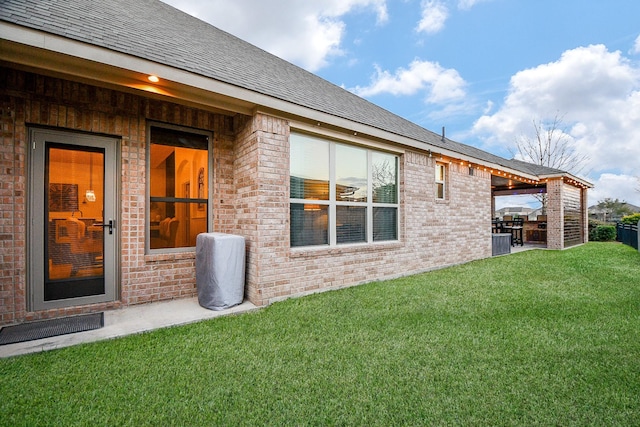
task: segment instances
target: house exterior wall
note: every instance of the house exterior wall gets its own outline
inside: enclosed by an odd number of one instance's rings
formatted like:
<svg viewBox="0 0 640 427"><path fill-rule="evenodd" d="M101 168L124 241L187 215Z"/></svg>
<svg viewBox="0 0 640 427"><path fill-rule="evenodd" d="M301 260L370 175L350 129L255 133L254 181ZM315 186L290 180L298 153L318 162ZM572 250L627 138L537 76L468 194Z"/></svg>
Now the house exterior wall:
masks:
<svg viewBox="0 0 640 427"><path fill-rule="evenodd" d="M278 247L275 256L264 255L268 262L261 263L261 295L260 304L267 304L294 295L303 295L327 289L335 289L380 279L397 277L491 256L491 232L490 225L491 207L490 174L476 170L474 176L470 176L468 167L448 165L448 196L443 202L435 199L435 160L424 153L408 151L400 159L400 220L401 228L399 241L362 245L347 245L332 247L306 248L289 248L289 222L279 224L270 244ZM265 251L271 252L273 246L263 245Z"/></svg>
<svg viewBox="0 0 640 427"><path fill-rule="evenodd" d="M0 324L97 311L156 301L195 296L195 251L145 254L147 122L155 121L213 131L213 178L210 193L212 230L245 236L247 248L246 297L256 305L265 305L284 298L415 273L491 256L491 174L475 169L471 175L468 165L447 164L446 200L436 200L434 171L436 160L425 153L408 148L400 157L400 232L398 241L372 244L314 248L290 248L289 236L289 147L290 125L287 120L260 113L248 116L215 113L147 97L7 68L0 68L0 79L8 83L0 89L2 143L0 163ZM27 311L26 264L28 126L46 126L58 129L115 136L121 139L121 196L120 286L117 301L106 303L33 312Z"/></svg>
<svg viewBox="0 0 640 427"><path fill-rule="evenodd" d="M289 210L288 206L289 182L289 126L287 121L258 113L245 122L238 133L235 165L237 200L237 233L244 236L248 244L246 290L247 296L254 304L261 305L268 302L268 297L280 283L280 278L288 274L289 228Z"/></svg>
<svg viewBox="0 0 640 427"><path fill-rule="evenodd" d="M29 320L98 311L129 305L191 296L195 296L195 253L187 252L168 254L145 254L146 122L150 120L214 131L213 155L216 160L215 192L219 197L213 200L213 223L218 231L232 231L235 216L233 170L233 154L234 135L231 117L121 92L0 67L0 80L7 82L0 93L2 128L1 188L0 243L0 323L4 324ZM118 301L94 305L73 307L37 312L27 312L26 260L26 225L27 139L28 126L46 126L64 130L106 134L121 138L120 253L120 289Z"/></svg>
<svg viewBox="0 0 640 427"><path fill-rule="evenodd" d="M552 249L562 249L584 243L588 240L588 221L587 198L587 188L581 188L565 183L562 178L548 179L547 186L547 248Z"/></svg>

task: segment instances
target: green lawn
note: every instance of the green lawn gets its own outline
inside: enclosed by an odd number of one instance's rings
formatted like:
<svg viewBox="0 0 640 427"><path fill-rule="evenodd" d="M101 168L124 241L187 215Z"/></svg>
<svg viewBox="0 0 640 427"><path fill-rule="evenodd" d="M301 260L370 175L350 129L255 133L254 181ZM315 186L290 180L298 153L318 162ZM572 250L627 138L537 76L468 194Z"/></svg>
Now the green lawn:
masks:
<svg viewBox="0 0 640 427"><path fill-rule="evenodd" d="M633 248L613 243L592 243L565 251L532 251L474 262L429 273L284 301L259 311L109 341L0 360L0 424L13 426L60 425L202 426L217 425L541 425L640 425L640 255Z"/></svg>

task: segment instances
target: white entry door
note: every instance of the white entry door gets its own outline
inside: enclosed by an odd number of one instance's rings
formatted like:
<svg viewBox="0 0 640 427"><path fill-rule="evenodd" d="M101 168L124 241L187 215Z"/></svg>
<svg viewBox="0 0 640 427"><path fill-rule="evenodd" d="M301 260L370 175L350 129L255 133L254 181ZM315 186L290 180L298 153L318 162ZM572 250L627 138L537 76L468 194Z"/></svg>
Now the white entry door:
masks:
<svg viewBox="0 0 640 427"><path fill-rule="evenodd" d="M117 176L119 140L115 138L42 129L30 129L29 186L30 191L28 241L30 310L38 310L112 301L116 299L118 271L119 211Z"/></svg>

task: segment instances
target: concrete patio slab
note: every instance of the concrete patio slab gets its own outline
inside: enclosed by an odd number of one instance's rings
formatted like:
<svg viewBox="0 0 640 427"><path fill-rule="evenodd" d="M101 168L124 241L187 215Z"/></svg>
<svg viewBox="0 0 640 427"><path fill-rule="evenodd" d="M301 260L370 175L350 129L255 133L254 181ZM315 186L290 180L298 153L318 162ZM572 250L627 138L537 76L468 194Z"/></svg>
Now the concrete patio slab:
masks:
<svg viewBox="0 0 640 427"><path fill-rule="evenodd" d="M211 310L201 307L196 297L126 307L121 309L104 312L104 326L99 329L58 336L31 341L0 346L0 357L8 357L56 349L83 343L87 343L149 331L161 328L192 323L222 316L243 313L259 309L248 301L228 309L219 311Z"/></svg>

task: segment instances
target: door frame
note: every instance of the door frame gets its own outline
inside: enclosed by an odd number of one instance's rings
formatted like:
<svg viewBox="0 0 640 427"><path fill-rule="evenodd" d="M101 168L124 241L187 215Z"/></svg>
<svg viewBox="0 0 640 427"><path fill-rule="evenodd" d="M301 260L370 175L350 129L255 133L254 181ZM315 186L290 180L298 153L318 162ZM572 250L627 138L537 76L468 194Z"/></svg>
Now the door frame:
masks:
<svg viewBox="0 0 640 427"><path fill-rule="evenodd" d="M26 273L27 311L35 311L115 301L120 295L120 277L121 205L120 201L121 139L117 137L63 130L34 127L29 127L27 148L28 166L28 183L29 195L27 201L27 268ZM105 190L103 219L107 222L110 217L114 219L113 239L104 239L104 266L105 294L46 301L44 299L45 249L46 242L44 234L45 230L43 201L45 166L45 142L74 146L104 149L105 161L104 186Z"/></svg>

